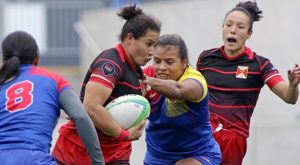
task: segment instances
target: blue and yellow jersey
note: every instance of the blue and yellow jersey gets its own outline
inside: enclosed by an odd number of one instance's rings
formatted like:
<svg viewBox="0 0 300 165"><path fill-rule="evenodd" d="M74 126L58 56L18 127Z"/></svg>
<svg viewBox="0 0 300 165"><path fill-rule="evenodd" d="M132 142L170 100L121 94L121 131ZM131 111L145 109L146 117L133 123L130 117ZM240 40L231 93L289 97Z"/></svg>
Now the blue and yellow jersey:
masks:
<svg viewBox="0 0 300 165"><path fill-rule="evenodd" d="M161 95L153 90L149 91L146 95L151 105L151 113L149 117L149 122L146 129L146 133L147 151L156 157L163 159L177 160L196 155L200 155L207 152L214 152L219 153L218 149L215 150L215 145L216 143L212 135L212 129L209 121L207 84L202 74L191 67L188 67L178 82L181 82L187 79L192 79L198 82L200 87L203 89L202 97L197 101L193 102L177 99L171 100ZM143 71L149 76L155 76L155 72L151 66Z"/></svg>

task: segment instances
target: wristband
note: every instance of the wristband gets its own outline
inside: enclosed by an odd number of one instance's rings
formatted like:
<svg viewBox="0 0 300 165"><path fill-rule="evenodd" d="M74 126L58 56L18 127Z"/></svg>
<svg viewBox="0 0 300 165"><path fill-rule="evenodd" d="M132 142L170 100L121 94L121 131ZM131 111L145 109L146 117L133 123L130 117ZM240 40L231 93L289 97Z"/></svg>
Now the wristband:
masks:
<svg viewBox="0 0 300 165"><path fill-rule="evenodd" d="M127 130L123 129L122 129L119 136L117 138L118 141L128 141L129 136L129 132Z"/></svg>

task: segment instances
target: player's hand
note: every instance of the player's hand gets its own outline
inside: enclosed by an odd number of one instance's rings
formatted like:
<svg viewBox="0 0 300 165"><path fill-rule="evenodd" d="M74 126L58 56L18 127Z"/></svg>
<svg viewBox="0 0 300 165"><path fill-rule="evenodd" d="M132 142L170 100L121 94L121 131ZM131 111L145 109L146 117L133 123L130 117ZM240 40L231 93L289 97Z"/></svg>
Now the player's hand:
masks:
<svg viewBox="0 0 300 165"><path fill-rule="evenodd" d="M298 64L295 64L294 68L293 68L289 70L288 71L288 77L290 85L297 87L299 85L300 81L300 68Z"/></svg>
<svg viewBox="0 0 300 165"><path fill-rule="evenodd" d="M141 137L143 132L146 125L146 120L141 121L138 125L137 125L129 129L128 128L129 135L128 140L131 141L137 140Z"/></svg>
<svg viewBox="0 0 300 165"><path fill-rule="evenodd" d="M151 90L151 86L150 82L152 82L150 80L154 78L148 76L144 74L144 76L142 82L144 84L144 88L145 92L149 92Z"/></svg>
<svg viewBox="0 0 300 165"><path fill-rule="evenodd" d="M142 79L140 80L142 93L143 96L146 97L148 92L151 90L151 86L148 84L149 80L147 79L149 79L147 75L145 74L144 74Z"/></svg>

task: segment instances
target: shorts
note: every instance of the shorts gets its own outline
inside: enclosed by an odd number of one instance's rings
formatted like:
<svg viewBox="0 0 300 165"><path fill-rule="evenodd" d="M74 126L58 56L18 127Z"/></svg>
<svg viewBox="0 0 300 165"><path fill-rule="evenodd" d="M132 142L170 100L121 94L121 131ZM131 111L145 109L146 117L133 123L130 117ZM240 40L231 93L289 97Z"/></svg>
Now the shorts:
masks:
<svg viewBox="0 0 300 165"><path fill-rule="evenodd" d="M244 137L230 130L222 129L219 130L214 132L214 137L215 139L218 143L220 147L222 155L222 160L221 165L241 165L244 157L246 155L247 145L247 139Z"/></svg>
<svg viewBox="0 0 300 165"><path fill-rule="evenodd" d="M147 151L145 157L144 161L144 165L173 165L178 161L181 159L175 160L162 159L155 157L148 152ZM219 155L210 155L209 153L206 155L191 156L190 158L193 158L199 161L203 165L219 165L221 160L221 156Z"/></svg>
<svg viewBox="0 0 300 165"><path fill-rule="evenodd" d="M129 160L120 160L118 161L113 161L105 164L108 165L130 165Z"/></svg>
<svg viewBox="0 0 300 165"><path fill-rule="evenodd" d="M118 161L114 161L106 164L107 165L130 165L129 160L122 160ZM63 163L58 160L57 161L58 165L66 165Z"/></svg>
<svg viewBox="0 0 300 165"><path fill-rule="evenodd" d="M60 134L53 149L52 154L58 161L64 164L71 165L90 165L91 161L90 157L87 151L76 130L67 126L62 126L59 131ZM98 131L98 137L100 137L102 153L106 164L117 161L120 163L129 162L129 158L132 150L131 146L131 142L119 142L110 139L112 138L107 136L101 136Z"/></svg>
<svg viewBox="0 0 300 165"><path fill-rule="evenodd" d="M53 149L52 154L59 163L59 164L76 165L90 165L91 163L90 157L89 156L85 148L80 147L82 146L77 145L65 137L60 135L58 138L56 143Z"/></svg>
<svg viewBox="0 0 300 165"><path fill-rule="evenodd" d="M191 157L199 161L199 163L200 161L202 165L219 165L221 161L221 157L217 158L219 157L214 158L203 156L193 156L195 157Z"/></svg>
<svg viewBox="0 0 300 165"><path fill-rule="evenodd" d="M27 165L57 165L57 164L54 158L48 153L44 152L40 150L20 149L8 149L6 150L0 150L0 160L1 164L6 165L18 165L22 164Z"/></svg>

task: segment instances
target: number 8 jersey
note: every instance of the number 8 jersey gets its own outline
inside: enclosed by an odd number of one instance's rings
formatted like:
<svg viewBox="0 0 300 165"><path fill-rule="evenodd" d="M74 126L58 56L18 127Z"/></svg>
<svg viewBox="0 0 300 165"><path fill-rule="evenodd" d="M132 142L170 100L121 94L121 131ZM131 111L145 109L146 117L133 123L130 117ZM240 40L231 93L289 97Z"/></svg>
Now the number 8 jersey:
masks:
<svg viewBox="0 0 300 165"><path fill-rule="evenodd" d="M32 65L22 65L20 69L20 74L14 79L5 83L0 86L0 150L7 149L24 149L41 150L46 152L50 151L53 130L55 127L60 113L59 98L59 94L63 91L71 88L68 82L58 75L54 73Z"/></svg>

